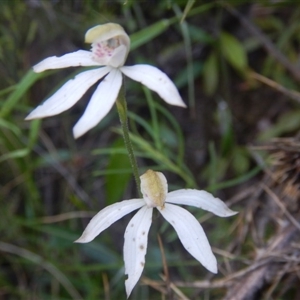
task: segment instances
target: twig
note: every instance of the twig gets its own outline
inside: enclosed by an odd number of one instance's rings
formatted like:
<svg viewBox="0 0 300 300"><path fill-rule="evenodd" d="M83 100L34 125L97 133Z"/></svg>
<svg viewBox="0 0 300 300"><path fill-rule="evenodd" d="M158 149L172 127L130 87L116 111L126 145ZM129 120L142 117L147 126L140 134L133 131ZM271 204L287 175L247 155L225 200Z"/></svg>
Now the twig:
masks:
<svg viewBox="0 0 300 300"><path fill-rule="evenodd" d="M288 89L276 82L264 76L253 71L248 74L253 78L269 86L287 96L299 103L300 103L300 93L296 91Z"/></svg>
<svg viewBox="0 0 300 300"><path fill-rule="evenodd" d="M262 183L262 187L269 195L275 202L282 211L295 227L299 230L300 230L300 223L287 211L286 207L282 203L274 192L269 189L266 185Z"/></svg>
<svg viewBox="0 0 300 300"><path fill-rule="evenodd" d="M178 289L178 287L173 283L169 283L170 287L175 293L177 295L181 298L178 299L183 300L190 300L187 296L186 297L180 289ZM164 281L167 279L165 276L161 276Z"/></svg>
<svg viewBox="0 0 300 300"><path fill-rule="evenodd" d="M159 234L157 236L160 250L161 252L163 267L164 272L165 276L164 276L167 287L168 292L169 292L170 280L168 269L168 268L167 264L164 250L161 238Z"/></svg>
<svg viewBox="0 0 300 300"><path fill-rule="evenodd" d="M167 293L165 287L164 289L165 283L161 281L153 280L143 276L141 280L142 284L147 285L151 287L165 295Z"/></svg>
<svg viewBox="0 0 300 300"><path fill-rule="evenodd" d="M247 268L229 275L222 279L212 281L208 280L189 282L182 282L178 281L174 282L175 285L181 287L207 288L211 289L214 288L223 288L232 285L231 280L239 278L245 275L254 271L270 262L270 258L266 258L257 262L252 264L252 265Z"/></svg>
<svg viewBox="0 0 300 300"><path fill-rule="evenodd" d="M87 218L92 217L96 214L95 212L81 211L76 212L76 211L74 212L70 212L52 216L47 216L40 219L41 223L55 223L60 222L71 219L78 218Z"/></svg>
<svg viewBox="0 0 300 300"><path fill-rule="evenodd" d="M262 288L266 282L270 282L270 276L274 276L278 270L282 269L282 264L278 263L283 261L281 256L279 260L272 256L273 253L279 252L286 248L291 242L298 232L298 228L293 225L289 225L288 227L282 229L272 240L269 245L266 249L260 249L259 254L256 259L257 263L254 262L255 269L254 269L246 276L237 281L235 280L228 290L226 295L222 300L237 300L254 299L254 295L256 295L258 291L262 289ZM247 271L251 270L252 266L246 269ZM235 278L239 272L233 274ZM233 278L230 274L227 278Z"/></svg>
<svg viewBox="0 0 300 300"><path fill-rule="evenodd" d="M104 290L104 294L105 296L104 295L105 298L103 299L107 300L111 299L110 294L110 289L109 282L108 278L107 273L102 273L102 278Z"/></svg>

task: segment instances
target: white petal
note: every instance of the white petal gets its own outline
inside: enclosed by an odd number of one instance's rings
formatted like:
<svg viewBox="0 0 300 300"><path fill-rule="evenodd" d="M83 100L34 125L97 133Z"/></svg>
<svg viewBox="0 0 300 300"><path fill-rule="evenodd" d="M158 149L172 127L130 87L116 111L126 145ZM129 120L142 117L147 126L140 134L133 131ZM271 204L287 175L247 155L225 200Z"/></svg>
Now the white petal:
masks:
<svg viewBox="0 0 300 300"><path fill-rule="evenodd" d="M110 68L106 67L97 69L86 71L79 74L72 79L68 81L55 93L42 104L32 111L25 119L28 120L52 116L60 113L68 109L74 105L84 94L89 88L91 86L109 72Z"/></svg>
<svg viewBox="0 0 300 300"><path fill-rule="evenodd" d="M95 126L104 118L111 108L116 100L122 83L122 76L121 72L117 69L111 69L110 73L107 75L99 85L93 95L83 115L76 124L73 129L73 133L75 138L79 137Z"/></svg>
<svg viewBox="0 0 300 300"><path fill-rule="evenodd" d="M111 205L106 207L94 216L89 223L80 238L74 242L81 243L86 243L91 241L98 235L112 224L124 216L141 207L146 204L143 199L134 199L130 200L125 200Z"/></svg>
<svg viewBox="0 0 300 300"><path fill-rule="evenodd" d="M166 203L164 209L158 209L163 216L174 228L177 233L179 238L183 245L186 250L195 258L206 268L213 273L217 273L217 262L204 231L200 224L194 216L186 210L178 206Z"/></svg>
<svg viewBox="0 0 300 300"><path fill-rule="evenodd" d="M203 190L185 189L181 189L168 193L166 200L166 202L171 203L183 205L188 205L196 207L213 213L218 216L223 217L228 217L234 215L238 213L229 209L223 201L218 198L216 198L211 194Z"/></svg>
<svg viewBox="0 0 300 300"><path fill-rule="evenodd" d="M101 65L93 60L92 59L92 52L83 50L78 50L78 51L70 53L64 55L59 57L55 56L49 57L41 61L40 63L36 64L33 68L34 72L38 73L51 69L57 69L70 67L85 66L99 66Z"/></svg>
<svg viewBox="0 0 300 300"><path fill-rule="evenodd" d="M176 87L169 77L164 73L157 68L153 66L140 64L141 65L136 65L128 67L129 66L121 67L120 69L125 75L136 81L140 82L146 86L150 89L158 93L161 98L166 102L172 105L180 106L182 107L186 107Z"/></svg>
<svg viewBox="0 0 300 300"><path fill-rule="evenodd" d="M125 282L127 297L131 294L132 290L136 284L140 277L144 268L146 251L147 251L148 233L151 225L153 208L149 208L145 206L141 208L131 220L126 229L125 233L124 252L125 274L127 274L128 278Z"/></svg>

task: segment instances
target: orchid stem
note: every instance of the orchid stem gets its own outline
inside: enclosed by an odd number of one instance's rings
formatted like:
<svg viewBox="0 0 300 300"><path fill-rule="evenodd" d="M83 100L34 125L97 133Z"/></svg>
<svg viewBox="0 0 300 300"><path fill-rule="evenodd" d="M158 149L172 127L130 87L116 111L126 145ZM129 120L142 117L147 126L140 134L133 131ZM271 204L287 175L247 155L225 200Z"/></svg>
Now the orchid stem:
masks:
<svg viewBox="0 0 300 300"><path fill-rule="evenodd" d="M139 197L143 198L142 197L140 189L140 179L138 169L137 161L135 156L130 138L128 124L127 109L127 105L125 97L124 81L123 77L123 82L118 95L116 103L117 108L121 124L125 146L128 153L129 158L132 169L136 184L139 196Z"/></svg>

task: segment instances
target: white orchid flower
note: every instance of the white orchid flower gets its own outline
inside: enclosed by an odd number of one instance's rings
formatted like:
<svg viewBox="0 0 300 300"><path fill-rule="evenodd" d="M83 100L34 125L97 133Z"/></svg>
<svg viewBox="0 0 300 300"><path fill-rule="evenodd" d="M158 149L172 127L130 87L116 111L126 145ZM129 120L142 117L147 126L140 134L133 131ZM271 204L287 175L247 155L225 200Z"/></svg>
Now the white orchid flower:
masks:
<svg viewBox="0 0 300 300"><path fill-rule="evenodd" d="M41 105L36 108L27 116L26 120L48 117L58 114L72 107L84 94L92 85L105 76L95 91L84 113L74 127L73 132L75 138L79 137L98 124L108 113L115 102L122 84L122 73L132 79L141 83L157 93L166 102L172 105L186 107L177 89L174 84L167 75L154 66L143 64L131 66L123 66L127 57L130 47L130 41L129 37L120 25L112 23L108 23L103 25L99 25L88 30L85 36L85 42L93 44L91 51L81 50L64 55L60 57L53 56L45 59L33 67L34 72L42 72L46 70L82 66L102 66L102 67L82 72L67 82L56 92Z"/></svg>
<svg viewBox="0 0 300 300"><path fill-rule="evenodd" d="M92 218L80 238L74 242L81 243L86 243L91 241L98 235L112 224L124 216L139 208L139 210L130 221L125 231L124 253L125 273L129 276L125 283L127 298L139 279L144 268L147 246L148 234L152 220L153 208L157 208L162 215L175 229L181 242L186 250L206 268L213 273L217 273L217 262L204 231L200 224L194 216L186 210L173 204L191 205L213 213L221 217L228 217L238 213L231 210L220 199L213 197L209 192L190 189L182 189L168 193L168 187L166 178L162 173L149 170L141 176L141 191L143 195L143 199L136 199L126 200L110 205L102 210Z"/></svg>

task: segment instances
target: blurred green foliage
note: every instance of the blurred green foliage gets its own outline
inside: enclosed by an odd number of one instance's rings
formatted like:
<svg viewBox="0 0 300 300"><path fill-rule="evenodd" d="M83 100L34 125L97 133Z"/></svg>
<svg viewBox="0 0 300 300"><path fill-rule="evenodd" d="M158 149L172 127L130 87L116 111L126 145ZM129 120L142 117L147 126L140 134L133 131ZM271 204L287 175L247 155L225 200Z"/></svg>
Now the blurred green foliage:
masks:
<svg viewBox="0 0 300 300"><path fill-rule="evenodd" d="M164 172L169 180L170 188L207 188L222 197L231 197L240 186L260 171L247 149L247 145L275 137L297 133L300 127L299 104L291 102L288 97L251 81L248 73L252 68L290 89L298 89L299 84L276 59L265 53L259 40L250 34L229 14L224 3L246 11L253 18L255 23L294 64L298 64L300 19L300 7L293 10L285 0L273 5L264 1L249 2L245 1L182 1L168 0L157 3L150 1L33 1L0 1L0 176L1 180L0 243L0 295L5 299L125 299L122 253L124 229L128 221L128 217L114 225L93 242L85 245L74 245L73 241L79 237L89 218L87 211L96 212L112 202L136 197L129 164L114 108L96 128L76 142L71 135L71 128L82 112L91 92L71 110L62 115L39 121L25 122L24 118L30 110L45 99L53 89L75 73L66 70L34 74L30 67L47 56L60 55L80 48L89 49L83 42L84 32L96 24L115 21L126 28L132 40L128 64L147 63L159 66L175 81L189 108L185 110L164 105L156 95L132 82L127 82L127 95L131 138L142 172L150 168ZM162 272L161 255L155 235L159 231L165 238L165 252L172 276L188 281L209 277L203 267L185 253L166 225L159 219L154 225L151 233L144 275L158 281ZM203 224L212 245L223 248L232 238L229 220L216 218ZM162 295L147 285L139 285L130 299L156 299ZM218 288L204 294L211 299L220 299L223 291ZM185 289L186 296L194 300L194 289ZM258 103L251 100L267 91L267 96L260 96ZM194 211L200 219L204 212ZM197 297L202 297L204 292L199 291ZM231 187L230 192L223 189ZM286 14L280 14L282 8ZM220 265L223 259L219 256Z"/></svg>

